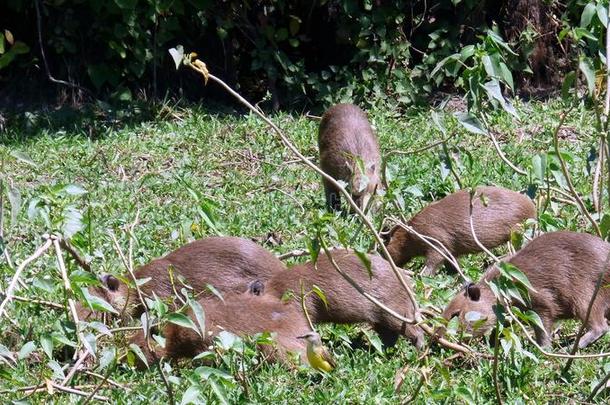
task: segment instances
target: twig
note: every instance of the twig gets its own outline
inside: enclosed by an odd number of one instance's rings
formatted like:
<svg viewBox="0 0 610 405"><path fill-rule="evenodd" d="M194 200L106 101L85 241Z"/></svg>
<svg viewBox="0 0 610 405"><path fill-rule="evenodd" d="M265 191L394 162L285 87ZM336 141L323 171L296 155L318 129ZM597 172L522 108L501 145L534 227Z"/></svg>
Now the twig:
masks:
<svg viewBox="0 0 610 405"><path fill-rule="evenodd" d="M313 325L311 318L307 309L306 303L306 299L308 295L311 291L306 294L304 291L304 284L302 278L300 281L301 292L300 303L304 314L309 325L311 330L314 331L316 330Z"/></svg>
<svg viewBox="0 0 610 405"><path fill-rule="evenodd" d="M276 256L280 260L285 260L290 258L306 256L310 254L309 250L303 249L298 249Z"/></svg>
<svg viewBox="0 0 610 405"><path fill-rule="evenodd" d="M353 210L361 219L370 231L382 250L383 255L388 261L395 275L406 292L415 310L415 319L418 323L421 319L418 309L418 305L413 292L396 266L379 236L374 226L358 206L353 200L347 190L332 177L326 173L306 158L292 143L285 135L282 130L273 123L270 119L241 96L220 79L208 72L204 63L198 60L195 60L187 65L197 71L203 76L206 81L210 79L218 84L234 97L242 104L259 117L278 135L285 146L307 166L333 185L342 194Z"/></svg>
<svg viewBox="0 0 610 405"><path fill-rule="evenodd" d="M95 372L87 370L84 370L84 373L93 377L99 378L101 379L105 379L105 382L109 383L109 384L121 389L126 390L130 390L131 388L127 386L121 384L109 378L105 377L105 376Z"/></svg>
<svg viewBox="0 0 610 405"><path fill-rule="evenodd" d="M598 214L601 210L602 191L599 185L604 183L600 180L601 175L601 171L603 166L604 142L604 138L602 137L599 143L599 155L595 167L593 180L592 191L592 201L595 210Z"/></svg>
<svg viewBox="0 0 610 405"><path fill-rule="evenodd" d="M560 153L559 146L558 133L564 122L567 116L567 112L561 115L559 123L554 132L553 136L555 153L560 163L561 169L570 191L572 195L578 204L579 208L582 213L589 221L592 225L596 233L600 238L602 235L601 231L596 221L592 218L590 214L586 208L582 200L575 189L573 184L568 170L564 160Z"/></svg>
<svg viewBox="0 0 610 405"><path fill-rule="evenodd" d="M170 405L175 405L175 401L173 391L170 384L167 379L162 369L161 362L161 361L156 362L161 377L164 384L165 385L168 396L168 400Z"/></svg>
<svg viewBox="0 0 610 405"><path fill-rule="evenodd" d="M587 398L585 402L592 402L594 398L597 394L599 390L605 386L610 379L610 372L606 374L606 375L594 388Z"/></svg>
<svg viewBox="0 0 610 405"><path fill-rule="evenodd" d="M69 87L81 90L92 98L94 97L91 91L77 84L54 78L51 73L48 64L44 50L41 29L41 17L39 0L35 0L34 3L36 11L37 21L38 38L41 55L47 76L50 81L54 83L59 84L65 85Z"/></svg>
<svg viewBox="0 0 610 405"><path fill-rule="evenodd" d="M7 304L12 298L14 290L21 274L21 273L27 265L35 260L48 250L52 243L51 239L47 239L31 256L27 258L20 264L16 270L14 275L5 293L6 295L4 299L0 305L0 317L4 316L4 309Z"/></svg>
<svg viewBox="0 0 610 405"><path fill-rule="evenodd" d="M590 300L588 306L585 318L582 322L573 345L573 347L570 353L572 355L576 354L580 340L585 329L585 327L588 323L594 302L602 285L602 283L607 271L608 265L610 262L610 251L609 251L603 264L592 295ZM573 358L569 358L562 371L562 375L566 375L573 361Z"/></svg>
<svg viewBox="0 0 610 405"><path fill-rule="evenodd" d="M84 405L88 404L91 400L106 382L109 381L109 377L111 373L116 365L115 361L112 367L108 367L107 371L105 376L97 375L95 376L99 376L103 378L102 379L85 400L82 405ZM119 385L115 383L118 387L122 388L124 388Z"/></svg>
<svg viewBox="0 0 610 405"><path fill-rule="evenodd" d="M516 166L509 160L508 159L500 148L500 147L492 131L488 130L487 132L489 137L492 142L495 149L500 158L512 169L517 173L521 175L525 175L528 173L522 169L521 169Z"/></svg>
<svg viewBox="0 0 610 405"><path fill-rule="evenodd" d="M474 193L470 192L469 207L469 221L471 233L475 242L482 251L492 258L497 263L500 259L496 256L481 243L478 238L474 229L473 216L473 200L476 194L476 190L475 188Z"/></svg>
<svg viewBox="0 0 610 405"><path fill-rule="evenodd" d="M34 299L32 299L25 297L13 295L13 300L23 302L42 305L57 309L64 309L65 307L64 305L58 304L54 302L42 300ZM1 292L0 295L4 295Z"/></svg>
<svg viewBox="0 0 610 405"><path fill-rule="evenodd" d="M75 249L68 241L62 238L60 242L61 247L68 252L81 268L82 268L86 271L91 272L92 270L90 264L86 262Z"/></svg>
<svg viewBox="0 0 610 405"><path fill-rule="evenodd" d="M492 371L493 377L496 400L499 405L502 405L503 402L501 397L499 381L498 380L498 365L499 345L500 347L498 333L496 333L494 339L494 352L493 367ZM500 327L499 326L499 322L500 321L496 320L496 328Z"/></svg>

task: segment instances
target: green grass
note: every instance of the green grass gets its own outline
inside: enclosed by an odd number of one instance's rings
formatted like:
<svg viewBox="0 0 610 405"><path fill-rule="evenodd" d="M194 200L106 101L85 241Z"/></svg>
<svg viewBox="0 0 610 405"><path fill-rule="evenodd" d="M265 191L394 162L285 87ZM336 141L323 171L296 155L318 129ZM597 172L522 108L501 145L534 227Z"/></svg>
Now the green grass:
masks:
<svg viewBox="0 0 610 405"><path fill-rule="evenodd" d="M107 230L113 230L124 249L128 243L124 230L140 212L135 231L134 260L139 265L173 250L193 238L215 234L199 213L202 205L212 208L219 233L254 238L263 243L271 232L282 244L265 246L277 254L304 248L314 235L313 224L323 211L323 194L319 178L294 159L269 129L255 117L210 112L196 108L176 111L179 118L141 122L73 119L58 123L52 115L15 121L3 136L4 179L21 193L22 208L13 222L5 199L5 241L15 263L21 263L41 242L40 235L62 229L62 210L69 204L81 211L88 226L73 237L74 243L91 257L95 273L124 271L113 247ZM425 375L417 403L495 402L491 361L477 358L447 360L455 353L435 346L422 357L404 340L382 355L364 339L361 326L328 326L320 330L340 365L331 375L320 377L305 368L291 371L278 365L264 365L248 375L247 391L237 381L225 387L228 402L277 403L397 403L409 399ZM531 174L519 176L498 158L486 137L466 133L452 118L445 121L458 173L464 185L493 184L521 191L539 183L532 171L532 156L552 150L552 134L562 108L560 102L519 104L521 123L502 113L492 119L508 159ZM538 356L538 362L514 352L502 354L499 369L502 396L507 403L560 402L583 400L610 365L608 360L576 360L567 381L558 376L564 361L545 358L523 340L525 348ZM7 306L12 322L1 318L2 345L16 352L28 341L35 342L36 350L12 368L0 362L0 391L14 390L3 394L4 402L25 397L15 391L53 376L39 339L48 332L63 330L70 339L67 313L32 304L15 302ZM455 178L443 172L440 146L417 154L393 156L388 164L394 175L393 186L404 199L406 216L457 189ZM374 110L370 116L379 136L383 152L414 150L444 137L433 124L429 110L404 116ZM593 117L586 110L572 112L562 133L561 149L571 154L570 170L577 189L591 208L591 174L586 167L590 149L596 145ZM122 363L109 374L111 379L130 387L129 393L106 386L98 392L118 403L167 403L167 394L157 369L139 372ZM60 276L53 256L44 257L27 268L22 277L29 290L19 290L19 295L63 302ZM317 157L317 122L300 116L283 114L273 117L306 156ZM419 302L442 308L462 283L454 276L443 272L433 279L415 278ZM569 229L590 232L590 226L574 207L553 201L541 226L544 230ZM179 401L193 377L195 366L185 362L166 366L176 397ZM568 351L578 324L570 321L561 327L561 338L554 341L553 351ZM80 397L63 394L38 393L25 398L30 402L78 403ZM40 216L28 217L28 205L36 196L49 199L49 224ZM470 277L477 279L486 261L481 254L459 260ZM356 233L359 224L355 219L337 217L332 221L339 235ZM59 196L53 186L77 183L88 192L79 196ZM25 152L37 165L33 167L11 157L9 151ZM4 262L0 265L1 285L4 291L12 272ZM61 344L56 343L54 357L61 364L69 363ZM603 351L610 341L608 336L586 350L591 353ZM353 245L368 247L372 239L365 233L358 234ZM211 387L203 383L202 397L211 402L218 401ZM100 381L78 373L74 385L94 384ZM402 368L405 375L401 390L394 392L394 378ZM494 352L484 341L474 345L481 352ZM126 351L124 339L116 338L119 353ZM408 267L417 272L423 262L415 260ZM355 349L345 341L364 342ZM220 359L217 368L231 371ZM100 350L111 343L101 339ZM604 402L608 398L598 394L597 401Z"/></svg>

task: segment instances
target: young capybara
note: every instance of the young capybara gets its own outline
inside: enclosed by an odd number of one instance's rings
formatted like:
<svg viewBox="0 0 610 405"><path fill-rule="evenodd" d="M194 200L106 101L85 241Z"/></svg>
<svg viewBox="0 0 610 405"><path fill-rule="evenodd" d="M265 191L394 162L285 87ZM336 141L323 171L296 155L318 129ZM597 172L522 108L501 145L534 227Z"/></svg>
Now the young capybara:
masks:
<svg viewBox="0 0 610 405"><path fill-rule="evenodd" d="M306 346L303 340L296 338L311 331L302 312L296 307L271 296L259 297L249 294L230 294L224 295L224 302L215 297L207 297L199 300L205 315L205 334L203 338L190 328L185 328L168 322L163 330L163 335L166 340L164 349L157 345L150 339L151 351L145 341L142 330L131 338L131 342L140 346L147 359L149 366L154 360L164 357L170 359L191 358L204 351L208 350L213 343L213 339L222 331L227 331L239 336L250 336L263 332L272 332L275 345L261 344L259 348L268 361L277 361L289 364L290 360L289 353L297 353L305 361ZM187 315L198 325L195 317L191 310Z"/></svg>
<svg viewBox="0 0 610 405"><path fill-rule="evenodd" d="M550 344L553 324L560 319L578 319L584 321L591 298L607 257L610 252L610 244L593 235L562 231L548 233L536 238L507 260L527 276L530 283L535 291L530 291L531 307L541 318L544 329L534 328L537 342L544 347ZM449 304L443 314L444 318L448 320L454 317L459 317L461 327L472 332L476 336L482 335L495 326L496 318L492 307L496 303L496 299L487 282L500 275L497 266L492 266L484 274L479 283L467 285ZM604 287L610 283L610 271L604 275L602 284L594 303L586 326L588 331L578 343L581 348L590 344L607 332L608 328L606 318L610 308L610 290ZM468 317L473 322L480 318L475 331L468 321ZM514 301L512 305L521 305Z"/></svg>
<svg viewBox="0 0 610 405"><path fill-rule="evenodd" d="M322 118L319 128L318 139L320 158L320 166L323 171L335 179L346 182L353 199L360 208L364 209L375 190L381 187L380 174L380 155L378 142L365 113L357 106L350 104L337 104L326 111ZM327 207L333 210L340 210L341 206L340 191L324 178L323 183L325 191Z"/></svg>
<svg viewBox="0 0 610 405"><path fill-rule="evenodd" d="M314 284L321 289L327 301L327 306L317 294L309 294L306 303L307 310L313 323L329 322L338 323L369 323L379 335L385 346L393 346L400 335L408 337L419 350L424 344L423 332L418 326L407 324L387 313L362 295L338 273L327 256L321 252L316 263L310 262L292 267L276 275L265 283L263 296L284 297L287 292L293 292L296 306L300 305L301 282L305 293L312 291ZM329 251L339 268L352 278L363 290L403 316L413 319L415 310L409 298L392 271L388 262L379 256L368 255L371 265L371 278L365 265L353 251L341 249ZM409 283L409 276L402 274Z"/></svg>
<svg viewBox="0 0 610 405"><path fill-rule="evenodd" d="M472 216L475 233L479 241L487 248L494 248L508 241L511 233L521 223L529 218L535 218L536 210L532 201L525 195L499 187L482 186L477 188L473 200L473 211ZM454 257L465 254L480 252L481 248L476 243L472 234L470 224L470 191L461 190L425 207L407 223L418 233L434 238L450 251ZM426 262L422 275L433 275L445 260L442 255L415 235L396 225L390 233L387 248L393 260L398 266L402 266L414 257L425 256Z"/></svg>
<svg viewBox="0 0 610 405"><path fill-rule="evenodd" d="M155 259L133 271L137 280L149 279L139 287L144 296L152 298L153 292L162 299L173 296L184 287L183 283L193 288L194 295L204 292L210 293L208 285L212 286L221 293L234 292L242 293L249 290L249 284L256 280L267 280L274 274L285 270L283 263L268 251L250 240L236 237L207 237L187 244L161 258ZM130 316L139 316L143 312L137 291L113 276L107 275L102 278L103 287L92 288L90 293L103 298L108 302L120 313ZM82 320L92 315L92 311L81 305L79 311ZM132 280L128 274L124 278Z"/></svg>

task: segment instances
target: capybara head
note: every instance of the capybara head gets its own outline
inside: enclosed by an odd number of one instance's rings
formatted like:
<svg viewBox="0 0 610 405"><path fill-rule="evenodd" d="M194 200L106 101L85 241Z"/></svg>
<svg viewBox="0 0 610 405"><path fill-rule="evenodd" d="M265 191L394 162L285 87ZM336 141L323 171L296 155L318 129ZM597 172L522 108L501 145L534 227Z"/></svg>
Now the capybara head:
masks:
<svg viewBox="0 0 610 405"><path fill-rule="evenodd" d="M496 298L491 290L487 285L481 286L480 284L468 283L453 299L446 308L442 316L448 321L455 317L459 319L459 328L475 336L482 336L493 328L496 322L496 317L492 308L496 302Z"/></svg>

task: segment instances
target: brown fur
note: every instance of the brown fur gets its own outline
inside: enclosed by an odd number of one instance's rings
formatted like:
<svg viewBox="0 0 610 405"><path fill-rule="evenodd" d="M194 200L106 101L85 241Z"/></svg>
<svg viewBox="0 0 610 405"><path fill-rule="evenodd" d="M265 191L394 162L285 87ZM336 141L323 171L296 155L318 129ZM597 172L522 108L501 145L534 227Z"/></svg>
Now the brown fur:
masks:
<svg viewBox="0 0 610 405"><path fill-rule="evenodd" d="M365 113L357 106L350 104L337 104L326 111L322 118L319 128L318 140L320 156L320 166L323 171L336 179L347 183L353 199L361 209L365 208L367 201L376 190L381 187L380 176L380 157L379 146L375 135L372 130ZM340 192L330 182L323 180L328 209L339 210L341 204ZM357 163L358 159L362 161L365 169L363 173ZM369 178L365 188L363 175Z"/></svg>
<svg viewBox="0 0 610 405"><path fill-rule="evenodd" d="M588 234L562 231L540 235L507 261L520 269L527 277L536 292L530 291L531 307L540 317L545 329L535 328L537 342L542 345L549 345L551 340L550 333L555 322L561 319L577 319L584 320L598 278L610 249L610 245L599 238ZM499 270L494 266L487 270L479 282L466 288L451 301L444 312L446 320L458 315L463 327L471 330L464 316L472 310L480 313L487 321L473 333L478 336L483 334L495 325L496 319L491 306L497 301L487 283L499 275ZM610 283L610 272L607 272L591 311L587 326L588 331L580 340L580 347L584 347L601 337L608 329L606 318L610 308L610 289L604 287Z"/></svg>
<svg viewBox="0 0 610 405"><path fill-rule="evenodd" d="M307 310L313 323L327 322L342 323L367 323L371 324L386 346L394 345L399 335L407 336L419 349L424 345L423 332L419 327L407 324L386 313L358 292L338 273L326 255L321 253L316 265L312 262L294 266L270 279L265 286L265 296L283 297L288 290L293 292L296 300L300 302L301 282L306 293L312 290L313 285L318 286L323 292L328 302L328 308L316 294L309 294L306 303ZM339 267L367 292L395 311L409 318L414 318L414 309L407 295L392 272L388 262L379 256L369 255L371 262L372 279L359 257L351 251L339 249L330 252ZM410 282L407 274L402 275Z"/></svg>
<svg viewBox="0 0 610 405"><path fill-rule="evenodd" d="M185 286L178 280L180 276L184 278L184 283L193 288L193 293L209 292L207 285L211 285L221 293L234 292L244 292L248 290L250 282L257 280L267 280L275 273L285 270L283 263L268 251L250 240L236 237L208 237L187 244L161 258L156 259L134 271L136 279L151 279L139 287L144 296L151 297L153 292L160 298L167 298L175 295L174 288L178 293ZM121 313L125 307L125 314L138 317L143 311L136 291L112 276L103 278L104 286L91 289L91 294L102 297ZM89 317L92 312L82 306L79 311L82 319ZM169 273L169 267L173 268L173 286ZM124 275L126 279L131 279L129 275Z"/></svg>
<svg viewBox="0 0 610 405"><path fill-rule="evenodd" d="M199 301L204 310L205 318L205 338L200 337L194 330L169 323L164 327L163 334L166 340L165 348L158 347L151 338L152 351L147 347L142 330L132 337L130 343L134 343L141 347L149 364L162 357L170 359L191 358L202 352L210 349L216 336L224 330L240 336L250 336L263 332L270 332L275 333L274 339L275 345L260 345L260 349L267 360L273 362L277 361L290 364L289 352L300 354L303 361L306 347L304 342L296 337L310 331L306 320L301 312L293 306L282 302L274 297L258 297L248 294L226 294L223 302L215 297L204 298ZM187 315L198 325L194 315L190 311Z"/></svg>
<svg viewBox="0 0 610 405"><path fill-rule="evenodd" d="M510 190L496 187L483 186L478 188L473 200L473 224L478 239L487 248L493 248L509 241L511 231L528 218L534 218L536 214L535 206L527 196ZM434 238L440 242L455 256L482 251L472 236L470 225L470 195L468 190L461 190L431 204L418 213L408 222L417 232ZM437 270L445 261L442 255L416 236L397 226L391 232L387 248L396 265L402 266L414 257L426 256L425 270L421 273L428 275L435 274ZM481 194L487 201L486 207L481 200Z"/></svg>

